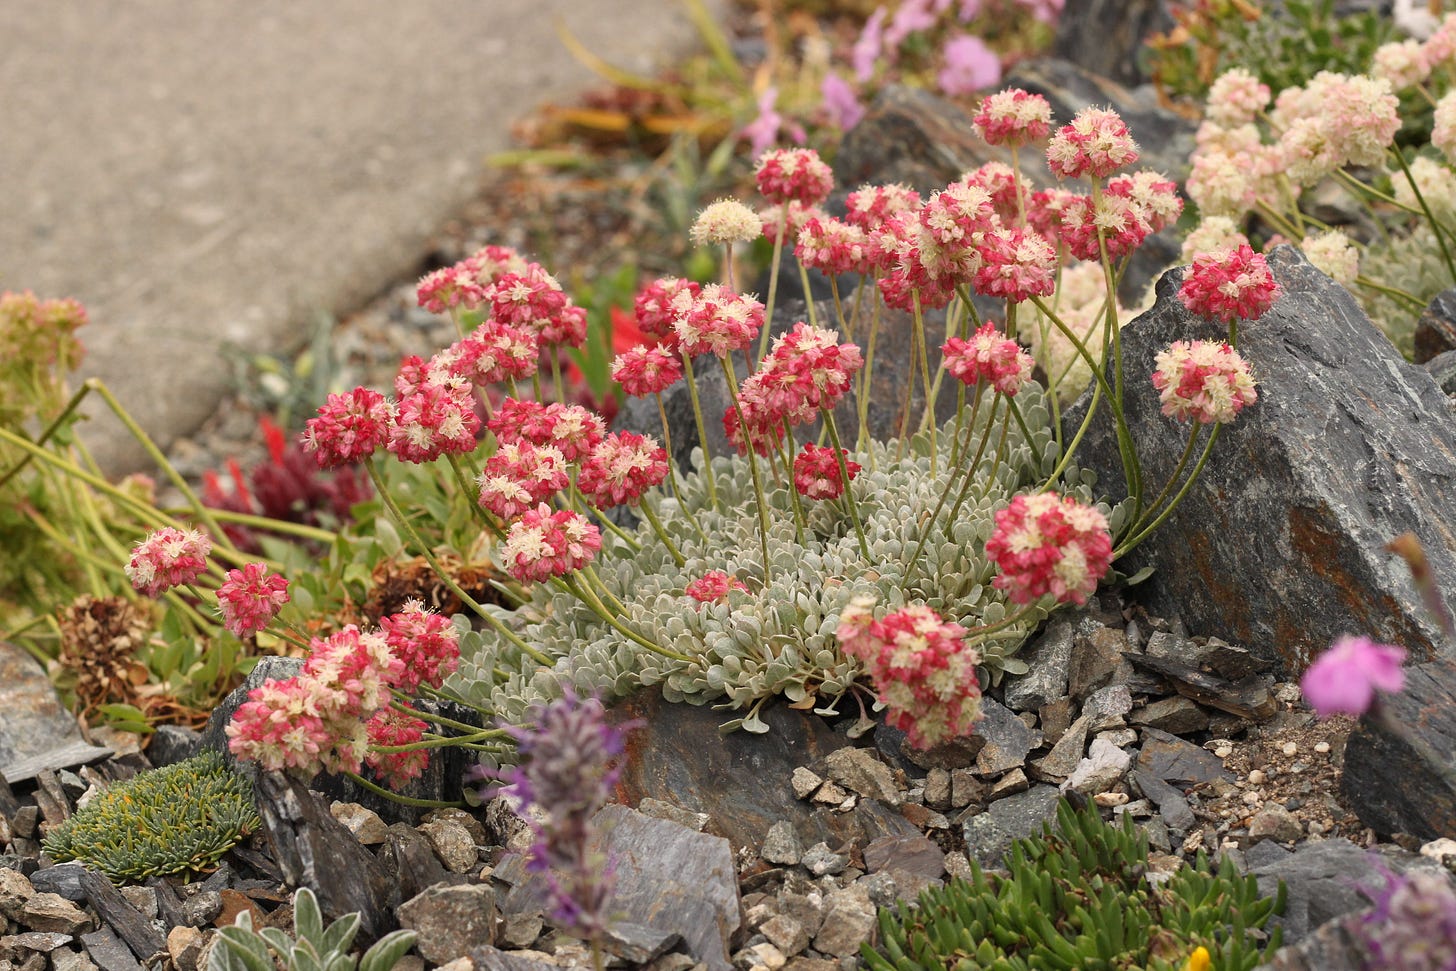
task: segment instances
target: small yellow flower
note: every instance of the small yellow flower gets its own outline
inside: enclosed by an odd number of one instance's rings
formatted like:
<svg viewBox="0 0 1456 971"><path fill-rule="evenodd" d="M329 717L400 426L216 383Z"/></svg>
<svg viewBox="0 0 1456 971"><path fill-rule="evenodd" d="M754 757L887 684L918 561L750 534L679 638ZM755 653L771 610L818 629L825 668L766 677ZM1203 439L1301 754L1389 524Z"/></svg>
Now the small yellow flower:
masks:
<svg viewBox="0 0 1456 971"><path fill-rule="evenodd" d="M1211 965L1210 954L1205 947L1199 945L1191 954L1183 967L1183 971L1210 971Z"/></svg>

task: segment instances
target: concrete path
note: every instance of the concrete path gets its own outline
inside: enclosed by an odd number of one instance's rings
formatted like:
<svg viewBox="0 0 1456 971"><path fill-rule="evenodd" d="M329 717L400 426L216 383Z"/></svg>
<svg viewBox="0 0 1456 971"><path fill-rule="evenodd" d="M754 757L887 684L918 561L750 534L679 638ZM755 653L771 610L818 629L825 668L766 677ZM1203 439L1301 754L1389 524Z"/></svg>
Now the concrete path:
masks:
<svg viewBox="0 0 1456 971"><path fill-rule="evenodd" d="M0 4L0 286L81 299L90 310L91 324L80 333L89 353L81 373L101 376L149 431L164 442L193 429L214 409L232 374L223 346L275 353L299 345L318 314L347 312L415 266L426 240L475 189L484 155L510 147L508 124L534 104L593 82L594 76L569 56L553 29L558 16L593 51L615 64L643 72L691 46L697 38L676 0L112 0L48 0ZM97 420L85 437L114 472L139 467L142 457L113 422Z"/></svg>

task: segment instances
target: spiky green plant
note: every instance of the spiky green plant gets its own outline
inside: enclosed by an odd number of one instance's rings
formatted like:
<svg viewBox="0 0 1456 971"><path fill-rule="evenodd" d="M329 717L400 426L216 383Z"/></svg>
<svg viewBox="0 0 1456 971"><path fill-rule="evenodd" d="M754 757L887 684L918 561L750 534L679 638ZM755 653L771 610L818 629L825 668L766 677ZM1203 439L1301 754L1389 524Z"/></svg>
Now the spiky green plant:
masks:
<svg viewBox="0 0 1456 971"><path fill-rule="evenodd" d="M219 944L210 953L207 971L277 971L274 954L285 971L377 971L390 971L413 945L417 937L415 931L397 930L384 936L358 958L351 956L350 949L361 923L358 911L342 916L325 928L317 899L307 887L297 890L294 901L295 937L277 928L252 929L251 914L245 910L238 915L236 924L219 930Z"/></svg>
<svg viewBox="0 0 1456 971"><path fill-rule="evenodd" d="M988 874L972 862L972 878L923 892L916 903L879 911L881 942L878 950L865 943L861 953L871 971L1179 971L1196 947L1206 947L1219 971L1249 971L1259 962L1266 921L1284 908L1284 886L1274 898L1260 898L1254 877L1240 876L1226 858L1214 869L1204 853L1163 882L1149 879L1147 839L1126 816L1121 826L1105 824L1094 805L1079 813L1064 802L1059 806L1056 826L1044 825L1042 835L1016 841L1010 849L1007 874ZM1268 934L1269 949L1278 948L1280 933Z"/></svg>
<svg viewBox="0 0 1456 971"><path fill-rule="evenodd" d="M148 772L109 787L48 834L43 843L45 851L56 861L78 860L101 871L115 882L206 869L259 825L248 783L225 764L218 752L208 750L193 758Z"/></svg>

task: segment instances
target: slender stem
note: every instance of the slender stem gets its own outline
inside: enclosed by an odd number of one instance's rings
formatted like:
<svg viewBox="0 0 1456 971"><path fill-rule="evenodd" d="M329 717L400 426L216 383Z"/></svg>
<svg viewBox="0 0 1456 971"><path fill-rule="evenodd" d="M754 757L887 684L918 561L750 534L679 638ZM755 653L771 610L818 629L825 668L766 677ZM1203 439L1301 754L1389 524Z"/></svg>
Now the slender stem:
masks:
<svg viewBox="0 0 1456 971"><path fill-rule="evenodd" d="M386 487L372 457L367 457L364 464L378 494L393 519L420 551L424 558L448 589L499 634L539 664L546 667L553 667L553 661L530 645L493 615L460 587L451 574L445 570L429 547L396 503Z"/></svg>
<svg viewBox="0 0 1456 971"><path fill-rule="evenodd" d="M935 508L926 522L921 536L902 573L908 579L931 534L935 529L935 524L950 495L950 485L955 481L955 473L953 469L946 489L942 491ZM975 454L962 473L964 477L957 501L957 510L960 502L968 492L977 466L988 442L1001 395L995 395L992 399L992 404L985 431ZM979 407L983 395L978 394L965 433L967 440L975 431L975 412ZM960 442L957 442L955 452L961 452ZM953 518L953 514L947 521L947 530Z"/></svg>
<svg viewBox="0 0 1456 971"><path fill-rule="evenodd" d="M1203 428L1202 424L1196 424L1192 430L1177 465L1160 492L1145 508L1142 517L1128 528L1128 534L1134 533L1152 516L1156 514L1161 504L1171 491L1174 485L1179 479L1194 450L1195 444L1201 435Z"/></svg>
<svg viewBox="0 0 1456 971"><path fill-rule="evenodd" d="M810 284L810 279L807 268L801 260L798 264L801 282L810 325L817 327L816 310Z"/></svg>
<svg viewBox="0 0 1456 971"><path fill-rule="evenodd" d="M355 783L365 789L399 804L421 808L464 808L466 804L460 801L447 801L408 797L397 794L353 772L342 773Z"/></svg>
<svg viewBox="0 0 1456 971"><path fill-rule="evenodd" d="M684 663L693 663L695 659L681 653L664 648L627 627L606 609L586 582L579 582L569 577L567 583L572 592L594 609L603 620L624 636L655 654Z"/></svg>
<svg viewBox="0 0 1456 971"><path fill-rule="evenodd" d="M468 480L457 456L452 453L446 453L446 458L465 505L470 508L472 517L483 525L499 539L504 539L505 533L501 528L478 502L478 486L473 488Z"/></svg>
<svg viewBox="0 0 1456 971"><path fill-rule="evenodd" d="M1199 476L1209 456L1223 426L1216 423L1205 444L1205 448L1197 463L1180 490L1157 517L1152 522L1132 536L1126 539L1114 550L1112 558L1114 561L1132 550L1161 525L1173 512Z"/></svg>
<svg viewBox="0 0 1456 971"><path fill-rule="evenodd" d="M89 385L84 385L74 393L64 407L33 442L36 447L42 447L65 422L67 418L78 406L91 389ZM0 488L2 488L34 458L33 454L28 452L19 462L0 476Z"/></svg>
<svg viewBox="0 0 1456 971"><path fill-rule="evenodd" d="M338 537L338 533L313 526L223 509L215 508L211 512L218 521L257 528L332 545Z"/></svg>
<svg viewBox="0 0 1456 971"><path fill-rule="evenodd" d="M1357 284L1380 293L1405 304L1408 308L1419 312L1425 310L1426 304L1414 296L1405 291L1378 282L1362 274L1355 279Z"/></svg>
<svg viewBox="0 0 1456 971"><path fill-rule="evenodd" d="M664 448L668 456L668 465L670 486L681 510L701 538L706 541L707 537L696 517L683 498L677 472L677 466L674 456L670 429L661 392L654 394L663 431Z"/></svg>
<svg viewBox="0 0 1456 971"><path fill-rule="evenodd" d="M781 207L777 231L774 243L765 315L765 322L760 338L757 358L761 361L767 352L773 320L783 246L783 242L787 227L788 209L786 202Z"/></svg>
<svg viewBox="0 0 1456 971"><path fill-rule="evenodd" d="M859 376L857 400L858 412L858 426L856 438L856 447L858 451L865 451L870 435L868 419L869 393L878 334L882 317L881 311L882 305L877 292L872 298L872 307L870 328L865 347L864 366ZM874 455L871 450L871 461Z"/></svg>
<svg viewBox="0 0 1456 971"><path fill-rule="evenodd" d="M857 536L861 551L867 563L873 563L872 557L860 514L854 497L845 457L832 411L826 408L820 408L827 428L843 486L843 492Z"/></svg>
<svg viewBox="0 0 1456 971"><path fill-rule="evenodd" d="M750 430L739 405L739 391L736 378L726 359L720 357L719 362L722 367L729 390L732 406L738 418L740 433L745 444L760 524L760 542L763 561L763 583L767 587L772 574L768 542L769 526L768 510L757 460L756 448L751 438Z"/></svg>
<svg viewBox="0 0 1456 971"><path fill-rule="evenodd" d="M1391 151L1396 158L1424 215L1431 225L1445 263L1453 281L1456 282L1456 263L1454 263L1446 242L1444 228L1436 218L1426 201L1401 151L1397 147Z"/></svg>
<svg viewBox="0 0 1456 971"><path fill-rule="evenodd" d="M656 513L652 510L650 502L644 497L639 506L649 523L672 557L676 565L680 568L685 565L686 559L677 547L671 540L664 526Z"/></svg>
<svg viewBox="0 0 1456 971"><path fill-rule="evenodd" d="M683 353L684 371L698 433L699 444L703 457L703 466L702 473L706 481L708 502L713 509L717 510L717 491L705 423L691 358L687 353Z"/></svg>
<svg viewBox="0 0 1456 971"><path fill-rule="evenodd" d="M1034 462L1039 470L1042 462L1042 455L1016 403L1014 396L1008 396L1007 400L1011 416L1015 419L1027 445L1032 450Z"/></svg>

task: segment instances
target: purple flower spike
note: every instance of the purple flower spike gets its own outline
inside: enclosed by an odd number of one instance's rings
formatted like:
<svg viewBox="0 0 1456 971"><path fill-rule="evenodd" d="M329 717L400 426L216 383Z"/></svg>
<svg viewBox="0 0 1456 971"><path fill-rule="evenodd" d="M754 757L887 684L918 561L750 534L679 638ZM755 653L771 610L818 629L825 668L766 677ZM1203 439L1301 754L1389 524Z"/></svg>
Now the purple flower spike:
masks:
<svg viewBox="0 0 1456 971"><path fill-rule="evenodd" d="M1397 692L1404 687L1404 676L1401 666L1408 653L1399 646L1380 644L1364 637L1345 637L1336 641L1308 668L1301 681L1301 690L1321 720L1339 713L1358 717L1366 713L1374 702L1376 691Z"/></svg>

